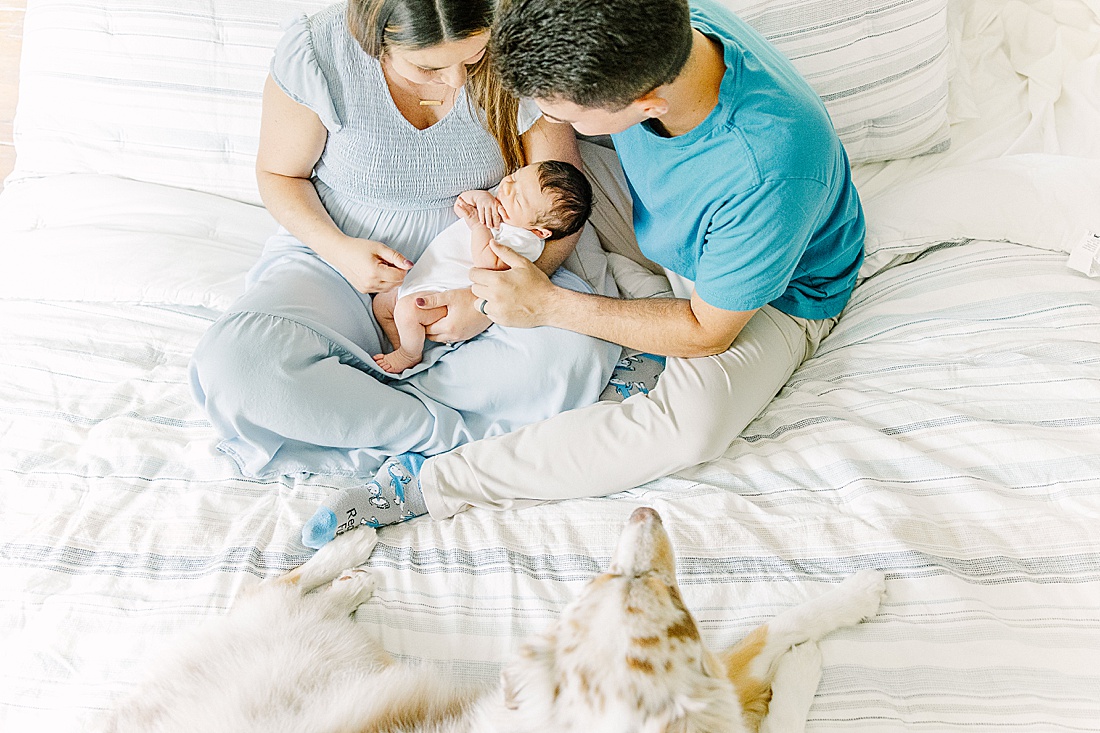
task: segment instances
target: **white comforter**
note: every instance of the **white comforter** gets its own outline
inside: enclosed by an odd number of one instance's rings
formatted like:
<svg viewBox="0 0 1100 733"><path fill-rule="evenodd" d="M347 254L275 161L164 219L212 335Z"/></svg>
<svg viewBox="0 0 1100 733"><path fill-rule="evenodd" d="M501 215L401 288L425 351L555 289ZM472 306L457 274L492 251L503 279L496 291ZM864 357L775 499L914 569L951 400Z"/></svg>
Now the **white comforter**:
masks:
<svg viewBox="0 0 1100 733"><path fill-rule="evenodd" d="M1011 244L976 242L940 249L864 282L835 333L722 460L614 497L503 513L469 512L444 523L425 520L386 530L370 564L383 573L378 594L360 613L398 655L437 660L464 676L489 679L515 638L537 630L606 562L621 521L641 503L660 509L678 550L685 596L713 644L729 643L758 621L864 566L887 570L889 594L880 617L825 644L826 672L812 718L823 729L1046 724L1085 729L1100 719L1096 654L1100 641L1100 355L1100 287L1064 266L1065 255ZM5 521L0 547L0 625L7 637L0 663L0 697L10 730L79 730L131 682L139 658L174 632L228 607L241 589L306 559L296 533L326 489L319 484L245 481L214 448L210 428L185 391L185 368L191 347L214 314L195 308L11 300L0 307L3 358L0 403L5 423L0 505Z"/></svg>
<svg viewBox="0 0 1100 733"><path fill-rule="evenodd" d="M359 613L398 656L432 661L466 678L489 680L516 639L542 628L607 560L620 524L635 506L652 505L662 513L677 548L684 597L713 645L728 644L763 619L864 566L886 570L889 594L877 619L833 635L823 646L826 668L809 724L815 730L1100 730L1100 340L1100 282L1067 267L1067 254L1098 221L1100 45L1063 22L1050 49L1027 41L1035 24L1093 7L1077 1L976 2L958 23L968 94L958 94L952 152L857 170L872 233L864 279L837 328L761 417L714 463L610 497L497 513L470 511L444 523L423 519L384 531L370 564L381 574L378 593ZM0 197L5 266L0 279L0 730L95 731L99 713L131 685L143 659L176 632L226 610L240 591L307 558L296 537L302 523L334 483L305 478L258 481L239 478L186 389L186 362L200 334L241 288L243 274L274 224L261 209L201 194L90 175L23 181Z"/></svg>

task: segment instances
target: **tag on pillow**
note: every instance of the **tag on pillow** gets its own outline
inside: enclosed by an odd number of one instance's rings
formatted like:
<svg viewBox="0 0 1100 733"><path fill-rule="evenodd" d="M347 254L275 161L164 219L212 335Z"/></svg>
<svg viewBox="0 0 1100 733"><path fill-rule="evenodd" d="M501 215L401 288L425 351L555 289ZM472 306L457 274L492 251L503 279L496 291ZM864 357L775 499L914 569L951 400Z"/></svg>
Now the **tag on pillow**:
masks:
<svg viewBox="0 0 1100 733"><path fill-rule="evenodd" d="M1086 233L1079 243L1071 251L1067 264L1070 268L1083 273L1091 277L1100 277L1100 235L1091 231Z"/></svg>

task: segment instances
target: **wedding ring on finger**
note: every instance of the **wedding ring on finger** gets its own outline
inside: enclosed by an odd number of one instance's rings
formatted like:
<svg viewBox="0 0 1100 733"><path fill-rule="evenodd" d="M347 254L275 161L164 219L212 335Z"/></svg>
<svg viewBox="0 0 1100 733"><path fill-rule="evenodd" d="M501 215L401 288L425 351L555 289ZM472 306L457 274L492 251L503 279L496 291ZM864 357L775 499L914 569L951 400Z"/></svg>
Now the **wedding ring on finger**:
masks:
<svg viewBox="0 0 1100 733"><path fill-rule="evenodd" d="M487 300L481 299L478 304L477 308L482 314L487 316L486 308L487 304Z"/></svg>

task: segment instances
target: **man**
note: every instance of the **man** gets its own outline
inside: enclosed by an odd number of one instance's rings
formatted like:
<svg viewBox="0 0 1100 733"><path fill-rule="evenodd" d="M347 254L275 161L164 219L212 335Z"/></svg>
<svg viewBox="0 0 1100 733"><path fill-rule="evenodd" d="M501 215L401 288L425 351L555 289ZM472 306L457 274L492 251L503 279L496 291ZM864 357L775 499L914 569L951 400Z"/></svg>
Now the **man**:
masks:
<svg viewBox="0 0 1100 733"><path fill-rule="evenodd" d="M409 467L418 469L424 501L433 518L445 518L472 506L507 508L546 500L611 494L720 456L828 334L850 295L863 255L864 219L845 153L822 103L787 60L741 20L710 0L700 0L689 9L686 0L513 0L493 30L492 53L506 85L519 96L533 98L549 120L570 124L581 134L611 134L630 188L635 231L642 254L665 268L677 299L619 300L557 288L528 261L502 246L495 249L511 270L470 272L481 307L497 324L515 327L556 326L671 358L650 394L575 410L497 438L475 442Z"/></svg>

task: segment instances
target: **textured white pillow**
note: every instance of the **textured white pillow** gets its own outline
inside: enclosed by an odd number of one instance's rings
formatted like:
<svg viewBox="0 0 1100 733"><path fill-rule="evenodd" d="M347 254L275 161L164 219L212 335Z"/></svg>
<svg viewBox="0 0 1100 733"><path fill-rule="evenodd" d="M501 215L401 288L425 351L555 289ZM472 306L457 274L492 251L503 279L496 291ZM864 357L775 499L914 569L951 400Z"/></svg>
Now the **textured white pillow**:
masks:
<svg viewBox="0 0 1100 733"><path fill-rule="evenodd" d="M115 302L181 305L225 309L244 291L245 273L257 259L265 242L278 228L266 209L213 195L102 175L76 174L24 180L6 187L0 200L0 241L4 246L5 265L0 271L0 299Z"/></svg>
<svg viewBox="0 0 1100 733"><path fill-rule="evenodd" d="M260 203L253 170L258 140L261 94L274 46L283 33L280 24L298 12L312 12L330 3L324 0L29 0L25 17L19 102L14 127L17 161L12 180L61 173L100 173L218 194L250 203Z"/></svg>
<svg viewBox="0 0 1100 733"><path fill-rule="evenodd" d="M949 51L946 0L720 0L782 51L823 99L852 163L898 159L944 150L949 146L948 93Z"/></svg>
<svg viewBox="0 0 1100 733"><path fill-rule="evenodd" d="M863 201L867 223L866 256L860 271L861 280L941 243L974 240L1010 242L1057 252L1072 253L1091 241L1090 235L1100 235L1100 161L1048 154L1023 154L966 164L926 174Z"/></svg>
<svg viewBox="0 0 1100 733"><path fill-rule="evenodd" d="M330 3L320 0L29 0L25 19L20 94L14 133L18 156L12 180L63 173L99 173L218 194L249 203L259 203L254 176L262 85L283 22L300 12L310 13ZM946 34L944 0L724 0L786 53L824 99L854 162L921 154L946 143Z"/></svg>

